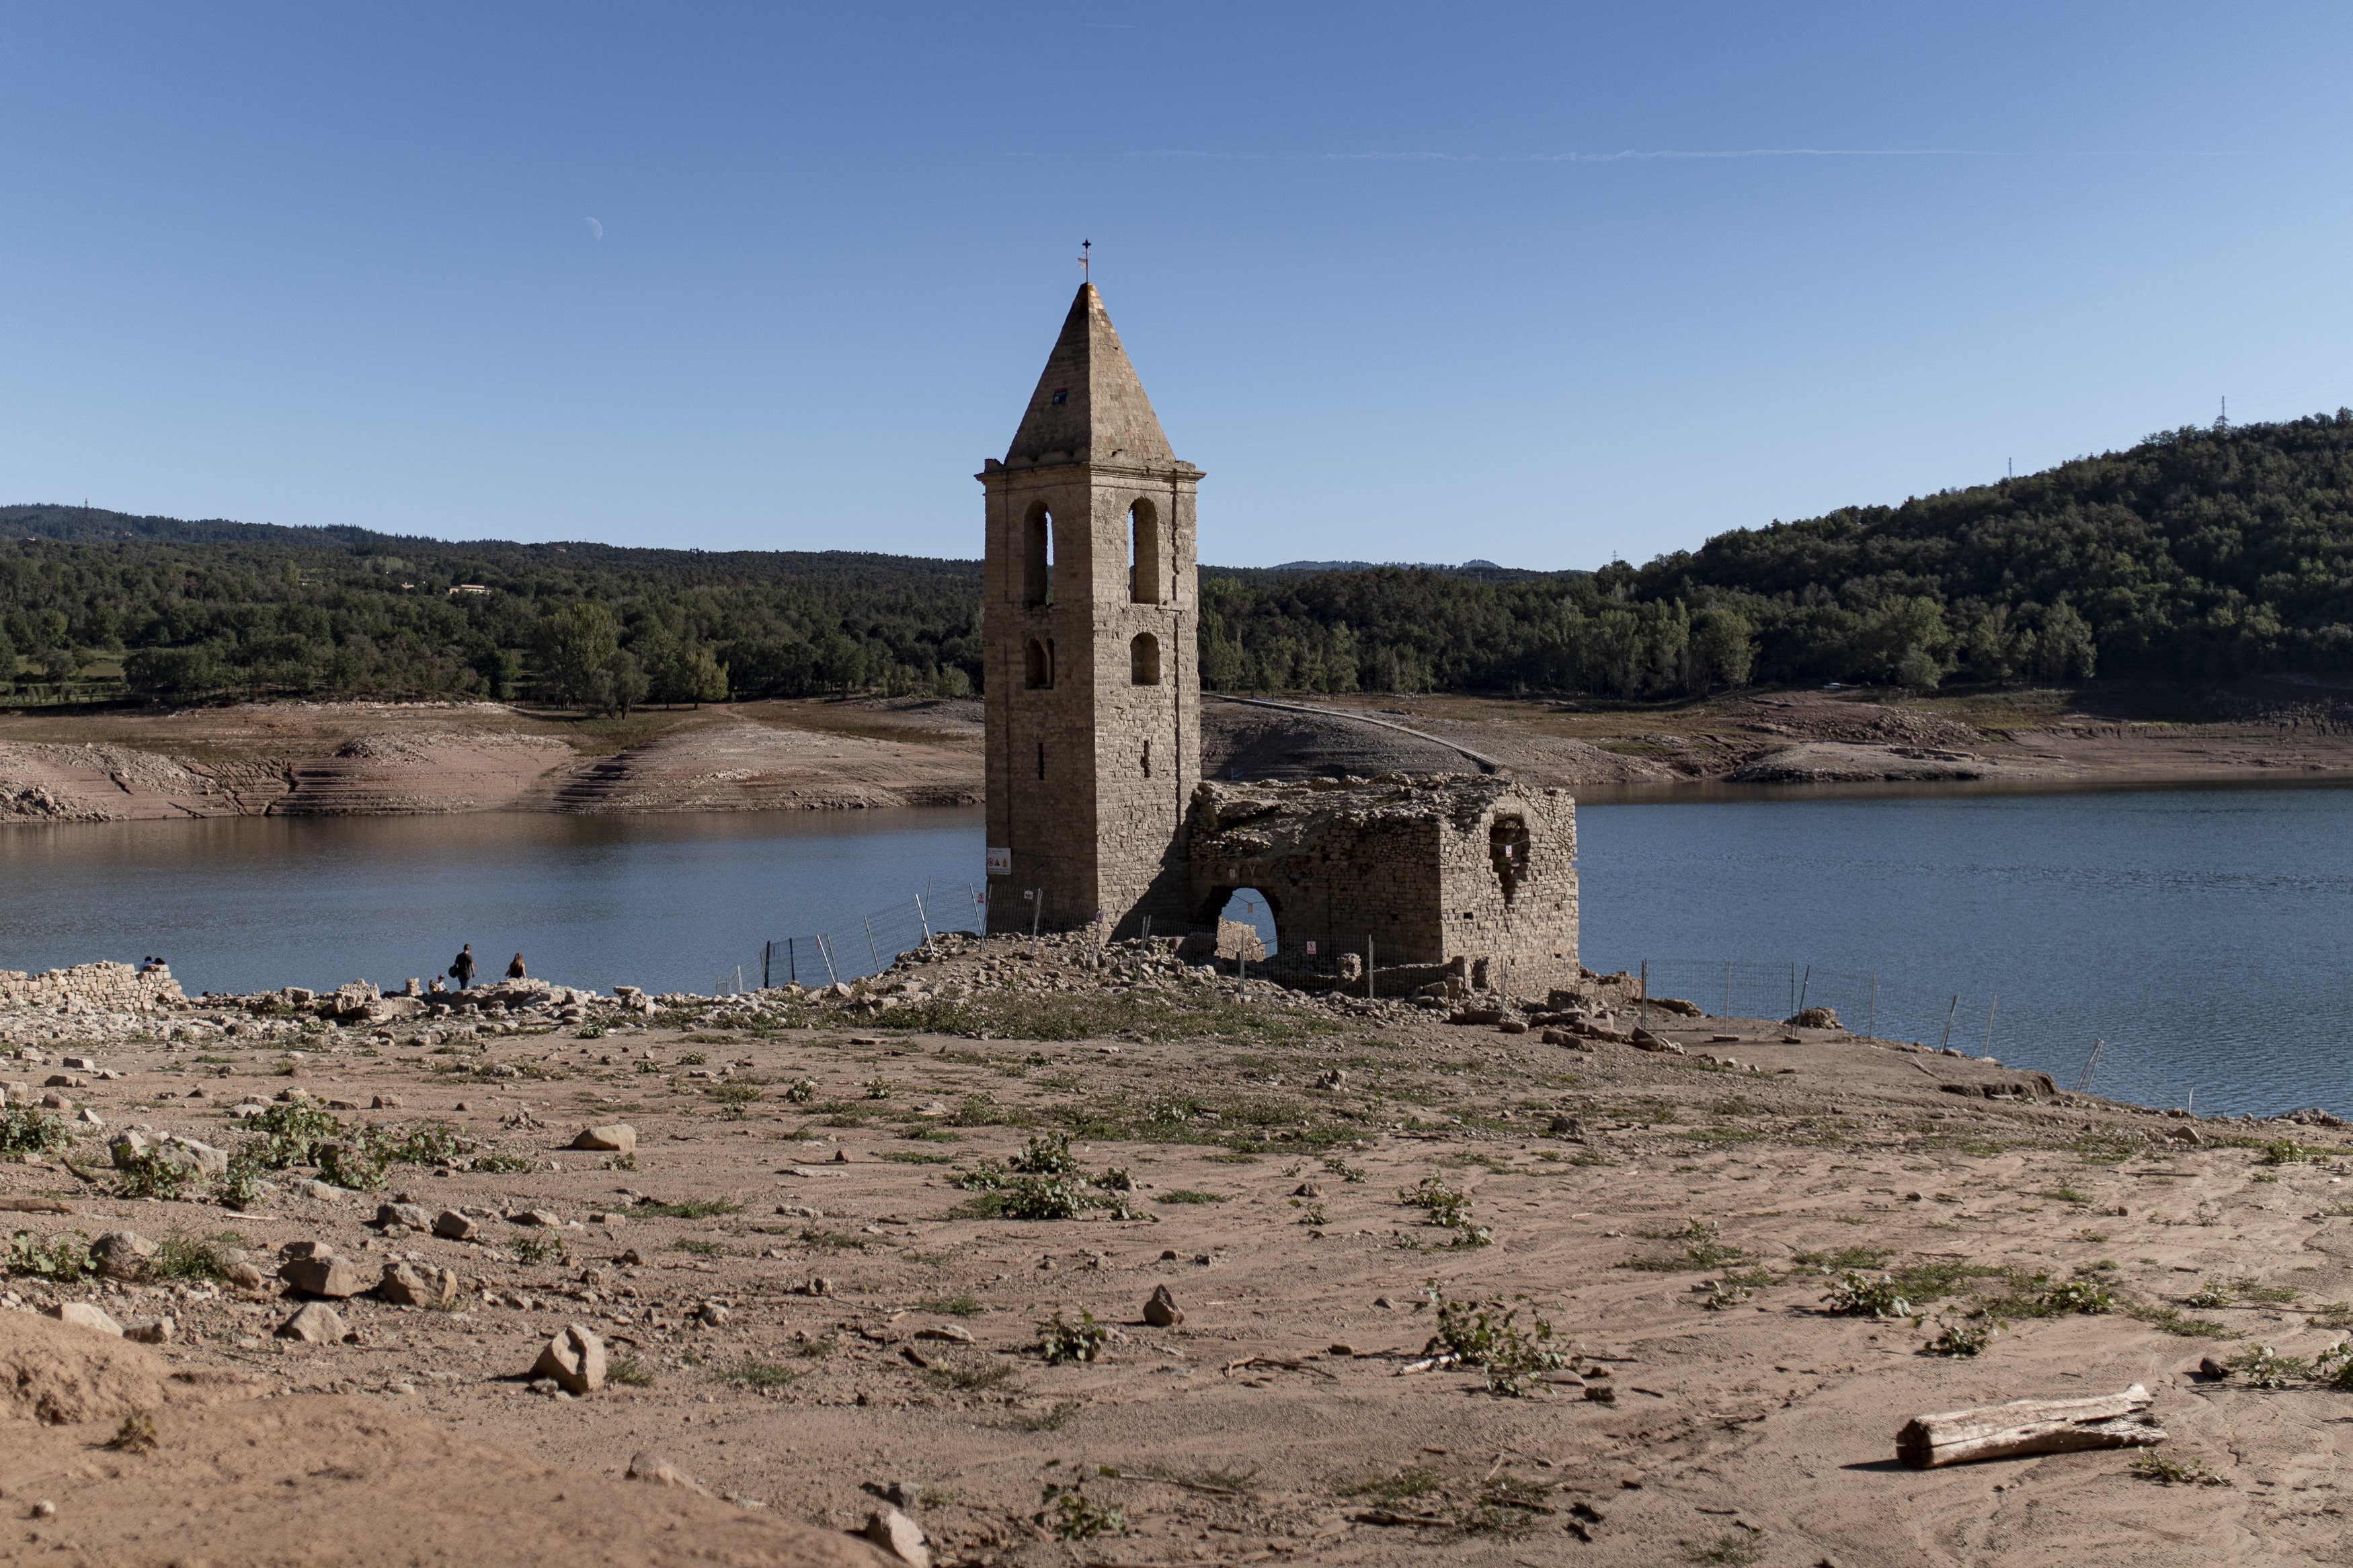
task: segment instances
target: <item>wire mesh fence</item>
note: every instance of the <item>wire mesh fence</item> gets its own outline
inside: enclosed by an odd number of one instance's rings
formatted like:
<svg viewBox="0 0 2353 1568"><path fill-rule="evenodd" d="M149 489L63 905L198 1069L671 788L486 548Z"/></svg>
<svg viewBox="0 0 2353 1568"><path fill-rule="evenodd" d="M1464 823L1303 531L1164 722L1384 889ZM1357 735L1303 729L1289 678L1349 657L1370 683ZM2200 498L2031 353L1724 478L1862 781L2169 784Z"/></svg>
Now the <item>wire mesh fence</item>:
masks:
<svg viewBox="0 0 2353 1568"><path fill-rule="evenodd" d="M765 941L753 959L720 977L714 993L724 994L792 984L811 986L849 982L881 973L905 952L923 946L939 932L980 930L984 920L977 884L934 882L925 891L881 909L838 920L818 928Z"/></svg>

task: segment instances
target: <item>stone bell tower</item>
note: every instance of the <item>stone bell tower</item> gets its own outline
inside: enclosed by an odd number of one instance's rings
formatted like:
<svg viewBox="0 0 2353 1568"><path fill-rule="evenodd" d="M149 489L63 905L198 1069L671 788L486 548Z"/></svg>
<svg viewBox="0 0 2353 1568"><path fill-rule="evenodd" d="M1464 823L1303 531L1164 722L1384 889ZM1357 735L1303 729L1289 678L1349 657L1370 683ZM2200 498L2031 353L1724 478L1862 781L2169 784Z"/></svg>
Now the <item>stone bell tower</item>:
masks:
<svg viewBox="0 0 2353 1568"><path fill-rule="evenodd" d="M1202 471L1176 458L1093 285L1080 289L1005 458L984 464L987 522L984 603L988 930L1028 931L1035 912L1046 929L1070 929L1103 916L1109 935L1134 935L1146 915L1165 932L1189 929L1184 811L1200 773L1195 491Z"/></svg>

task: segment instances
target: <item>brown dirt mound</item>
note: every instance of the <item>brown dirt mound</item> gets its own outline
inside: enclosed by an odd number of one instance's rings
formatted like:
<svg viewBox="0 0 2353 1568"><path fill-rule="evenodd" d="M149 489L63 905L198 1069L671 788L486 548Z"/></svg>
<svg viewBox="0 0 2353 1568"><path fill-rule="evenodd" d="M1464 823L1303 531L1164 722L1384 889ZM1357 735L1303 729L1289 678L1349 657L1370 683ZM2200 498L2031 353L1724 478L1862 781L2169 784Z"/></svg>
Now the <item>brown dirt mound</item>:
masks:
<svg viewBox="0 0 2353 1568"><path fill-rule="evenodd" d="M129 1414L157 1411L171 1404L203 1403L250 1395L259 1385L230 1373L178 1374L159 1356L142 1346L97 1331L71 1326L25 1311L0 1311L0 1419L62 1423L117 1422Z"/></svg>
<svg viewBox="0 0 2353 1568"><path fill-rule="evenodd" d="M105 1426L47 1429L0 1450L0 1487L10 1500L49 1500L58 1512L0 1539L0 1564L26 1560L268 1568L333 1564L498 1564L501 1565L709 1564L766 1568L877 1568L883 1559L860 1542L657 1483L618 1480L625 1457L605 1476L554 1468L355 1398L292 1395L199 1415L167 1411L155 1419L156 1446L142 1453L99 1448L112 1433Z"/></svg>

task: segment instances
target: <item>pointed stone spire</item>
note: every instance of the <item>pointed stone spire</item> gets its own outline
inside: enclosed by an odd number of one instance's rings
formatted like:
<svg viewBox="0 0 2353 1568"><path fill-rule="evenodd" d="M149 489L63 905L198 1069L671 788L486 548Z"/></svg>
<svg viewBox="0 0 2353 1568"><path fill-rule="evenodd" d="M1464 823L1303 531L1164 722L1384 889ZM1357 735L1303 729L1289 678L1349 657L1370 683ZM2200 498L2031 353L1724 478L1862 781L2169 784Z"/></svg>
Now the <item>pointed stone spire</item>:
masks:
<svg viewBox="0 0 2353 1568"><path fill-rule="evenodd" d="M1166 468L1176 459L1094 286L1088 282L1079 290L1005 460L1008 467L1028 467L1044 463L1107 463Z"/></svg>

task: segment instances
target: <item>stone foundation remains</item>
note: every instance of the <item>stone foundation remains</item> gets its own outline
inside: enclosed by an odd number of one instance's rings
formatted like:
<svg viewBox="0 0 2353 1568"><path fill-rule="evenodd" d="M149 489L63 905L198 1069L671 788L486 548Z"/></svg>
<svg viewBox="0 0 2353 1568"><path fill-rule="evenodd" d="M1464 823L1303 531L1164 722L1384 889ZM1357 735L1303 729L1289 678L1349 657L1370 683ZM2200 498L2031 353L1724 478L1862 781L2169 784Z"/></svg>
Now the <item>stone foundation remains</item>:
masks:
<svg viewBox="0 0 2353 1568"><path fill-rule="evenodd" d="M186 1000L165 965L142 969L118 963L99 962L35 974L0 970L0 1007L54 1007L74 1012L144 1013L184 1005Z"/></svg>
<svg viewBox="0 0 2353 1568"><path fill-rule="evenodd" d="M1462 976L1471 989L1502 988L1527 994L1579 981L1574 801L1564 790L1523 788L1498 776L1392 774L1377 779L1249 784L1202 783L1193 793L1188 818L1190 886L1197 922L1212 924L1232 893L1248 887L1267 897L1284 955L1304 955L1311 942L1319 959L1372 961L1385 982L1392 967L1424 966Z"/></svg>

